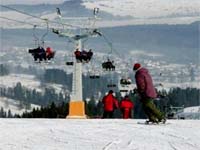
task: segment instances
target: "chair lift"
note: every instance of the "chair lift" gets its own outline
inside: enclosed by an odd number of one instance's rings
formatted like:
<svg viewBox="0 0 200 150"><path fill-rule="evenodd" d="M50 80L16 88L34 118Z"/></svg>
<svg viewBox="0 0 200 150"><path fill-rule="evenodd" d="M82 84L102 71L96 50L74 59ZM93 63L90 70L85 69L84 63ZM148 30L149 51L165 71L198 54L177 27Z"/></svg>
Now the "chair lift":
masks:
<svg viewBox="0 0 200 150"><path fill-rule="evenodd" d="M89 78L92 79L99 79L100 78L100 74L95 72L89 72Z"/></svg>
<svg viewBox="0 0 200 150"><path fill-rule="evenodd" d="M74 64L74 56L75 58L74 50L73 50L69 53L72 53L67 57L71 58L69 59L68 60L66 63L67 66L73 66ZM69 48L71 47L69 46L72 41L70 40L68 40L68 45L67 43L68 47Z"/></svg>
<svg viewBox="0 0 200 150"><path fill-rule="evenodd" d="M41 41L36 35L36 29L37 25L34 25L33 30L33 35L35 40L35 44L37 47L38 48L29 49L29 51L27 52L31 53L35 61L39 60L39 62L43 61L44 59L46 62L47 58L49 60L53 58L54 58L55 54L55 51L51 51L50 47L47 48L49 48L48 53L49 53L47 56L47 51L45 51L44 46L44 39L46 35L47 37L49 28L48 24L48 20L45 20L47 24L47 29L46 31L41 38Z"/></svg>
<svg viewBox="0 0 200 150"><path fill-rule="evenodd" d="M111 79L109 84L107 84L108 89L109 88L113 88L116 87L116 84L114 84L112 79Z"/></svg>
<svg viewBox="0 0 200 150"><path fill-rule="evenodd" d="M102 67L104 71L115 71L115 67L114 62L112 59L111 61L109 57L107 57L107 60L102 63Z"/></svg>
<svg viewBox="0 0 200 150"><path fill-rule="evenodd" d="M67 61L66 64L68 66L73 66L74 64L73 60L73 56L71 56L72 61L71 59L71 61Z"/></svg>
<svg viewBox="0 0 200 150"><path fill-rule="evenodd" d="M66 65L69 66L73 66L74 65L74 61L73 60L74 55L73 52L71 56L68 57L71 57L71 60L66 62Z"/></svg>
<svg viewBox="0 0 200 150"><path fill-rule="evenodd" d="M56 51L52 51L50 47L47 47L46 52L46 58L48 61L54 58ZM48 35L49 29L48 19L45 19L47 27L46 33L44 33L44 34L41 38L43 48L45 43L44 41L44 38Z"/></svg>
<svg viewBox="0 0 200 150"><path fill-rule="evenodd" d="M125 93L130 92L133 90L133 85L130 79L131 78L122 78L121 80L120 78L119 84L119 88L120 92L127 92Z"/></svg>
<svg viewBox="0 0 200 150"><path fill-rule="evenodd" d="M115 85L113 78L114 80L114 76L113 72L110 72L109 74L110 78L109 83L107 85L108 88L112 88L116 87L116 83Z"/></svg>
<svg viewBox="0 0 200 150"><path fill-rule="evenodd" d="M129 68L128 70L129 66L128 68L128 62L126 65L126 69L123 71L124 73L122 77L119 81L118 87L120 92L122 96L126 96L124 95L129 94L130 91L131 93L134 88L134 84L133 86L132 81L128 74L129 72Z"/></svg>
<svg viewBox="0 0 200 150"><path fill-rule="evenodd" d="M114 59L113 61L109 56L110 55L112 54L112 48L113 50L112 44L113 43L111 43L107 41L106 41L108 44L110 48L110 53L109 51L107 59L105 60L104 58L104 63L103 61L102 66L103 70L108 71L115 71ZM104 38L105 40L105 36L103 36Z"/></svg>
<svg viewBox="0 0 200 150"><path fill-rule="evenodd" d="M91 72L89 72L89 78L92 79L99 79L100 77L100 73L96 73L98 72L94 69L94 66Z"/></svg>
<svg viewBox="0 0 200 150"><path fill-rule="evenodd" d="M40 45L40 41L38 37L37 38L35 31L36 33L35 29L36 30L37 25L34 25L33 30L33 34L36 48L30 49L29 48L28 52L31 53L34 59L35 62L36 60L37 62L38 58L40 63L43 59L46 59L45 55L46 57L46 54L44 48Z"/></svg>
<svg viewBox="0 0 200 150"><path fill-rule="evenodd" d="M92 58L91 63L92 68L90 69L93 70L89 72L89 75L90 79L99 79L100 77L100 73L98 72L97 71L94 66L94 64L92 64L92 60L93 60Z"/></svg>
<svg viewBox="0 0 200 150"><path fill-rule="evenodd" d="M122 78L120 80L120 85L123 87L127 86L132 84L132 81L130 77L127 76L129 75L127 75L129 71L128 67L129 69L129 67L127 62L125 68L123 72L124 72Z"/></svg>

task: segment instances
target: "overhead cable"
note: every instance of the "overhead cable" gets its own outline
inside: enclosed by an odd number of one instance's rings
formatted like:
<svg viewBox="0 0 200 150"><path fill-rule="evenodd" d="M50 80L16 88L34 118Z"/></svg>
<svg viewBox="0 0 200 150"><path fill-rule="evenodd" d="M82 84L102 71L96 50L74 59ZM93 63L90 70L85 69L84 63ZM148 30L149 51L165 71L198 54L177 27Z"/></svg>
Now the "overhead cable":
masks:
<svg viewBox="0 0 200 150"><path fill-rule="evenodd" d="M39 20L45 21L48 19L44 18L43 18L30 14L20 10L18 10L14 8L4 5L1 5L0 3L0 6L6 8L17 12L25 15L30 16L34 18L41 19ZM64 23L62 24L70 27L81 28L80 26L73 25ZM55 21L48 20L48 22L54 23L57 24L61 24L59 22Z"/></svg>

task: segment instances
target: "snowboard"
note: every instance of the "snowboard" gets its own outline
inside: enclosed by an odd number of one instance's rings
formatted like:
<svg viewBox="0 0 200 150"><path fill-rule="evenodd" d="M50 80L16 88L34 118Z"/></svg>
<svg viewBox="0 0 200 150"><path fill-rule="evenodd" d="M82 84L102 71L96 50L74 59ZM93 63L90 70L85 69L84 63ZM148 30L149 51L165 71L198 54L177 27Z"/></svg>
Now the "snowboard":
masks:
<svg viewBox="0 0 200 150"><path fill-rule="evenodd" d="M148 125L167 125L171 123L168 122L164 122L166 123L160 122L158 123L146 121L141 121L137 122L137 124Z"/></svg>

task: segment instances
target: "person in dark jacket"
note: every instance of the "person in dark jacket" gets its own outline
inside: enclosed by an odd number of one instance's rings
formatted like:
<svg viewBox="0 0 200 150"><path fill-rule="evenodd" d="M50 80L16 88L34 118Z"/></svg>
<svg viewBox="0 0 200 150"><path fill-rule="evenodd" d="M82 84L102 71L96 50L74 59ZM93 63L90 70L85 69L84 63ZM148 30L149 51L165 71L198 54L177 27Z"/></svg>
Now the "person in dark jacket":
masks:
<svg viewBox="0 0 200 150"><path fill-rule="evenodd" d="M157 109L153 101L157 96L157 94L155 88L154 88L152 79L147 69L142 67L139 63L135 63L133 69L135 72L135 78L137 87L137 91L141 99L140 99L142 103L145 113L149 119L148 123L149 122L157 123L161 122L165 123L166 120L163 113L161 113L159 109Z"/></svg>
<svg viewBox="0 0 200 150"><path fill-rule="evenodd" d="M126 95L124 98L124 99L121 100L120 104L120 108L124 119L127 119L132 118L132 111L134 107L134 103L128 98L130 97Z"/></svg>
<svg viewBox="0 0 200 150"><path fill-rule="evenodd" d="M92 49L90 49L87 54L87 61L88 63L91 59L93 55Z"/></svg>
<svg viewBox="0 0 200 150"><path fill-rule="evenodd" d="M104 109L103 118L113 118L113 114L114 110L118 108L119 107L118 102L118 100L113 96L113 92L111 89L107 95L103 97L102 102L104 106Z"/></svg>

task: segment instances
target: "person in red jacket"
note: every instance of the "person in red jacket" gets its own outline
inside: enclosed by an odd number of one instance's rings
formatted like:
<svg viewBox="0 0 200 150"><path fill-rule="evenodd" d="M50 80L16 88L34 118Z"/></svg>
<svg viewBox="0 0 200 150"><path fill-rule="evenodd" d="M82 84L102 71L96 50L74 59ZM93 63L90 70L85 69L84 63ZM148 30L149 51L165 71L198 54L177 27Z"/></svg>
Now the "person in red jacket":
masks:
<svg viewBox="0 0 200 150"><path fill-rule="evenodd" d="M104 106L104 109L103 118L113 118L113 114L114 110L118 108L119 107L118 102L118 100L113 96L113 92L111 89L107 95L103 97L102 102Z"/></svg>
<svg viewBox="0 0 200 150"><path fill-rule="evenodd" d="M133 118L132 117L132 111L134 107L134 103L130 100L128 95L127 95L124 97L125 98L121 100L120 104L120 108L122 112L124 120L125 119Z"/></svg>
<svg viewBox="0 0 200 150"><path fill-rule="evenodd" d="M47 57L51 56L53 52L51 48L49 47L47 47L46 50L46 57Z"/></svg>
<svg viewBox="0 0 200 150"><path fill-rule="evenodd" d="M141 99L140 100L142 103L143 108L145 112L145 113L149 119L150 120L146 122L149 122L157 123L161 122L165 123L166 120L164 114L157 108L156 107L153 101L157 96L156 90L155 90L151 76L146 68L142 67L139 63L135 63L137 64L134 64L133 69L135 72L135 78L137 87L137 91Z"/></svg>
<svg viewBox="0 0 200 150"><path fill-rule="evenodd" d="M82 62L81 53L82 52L78 50L80 49L76 49L76 51L74 52L76 59L78 62Z"/></svg>

